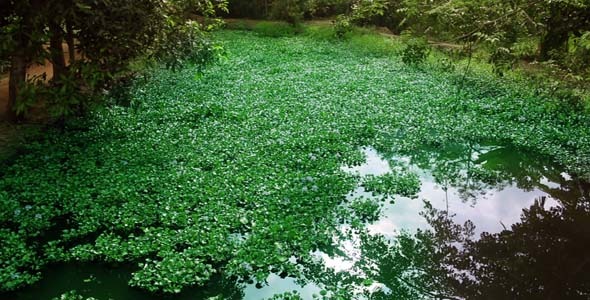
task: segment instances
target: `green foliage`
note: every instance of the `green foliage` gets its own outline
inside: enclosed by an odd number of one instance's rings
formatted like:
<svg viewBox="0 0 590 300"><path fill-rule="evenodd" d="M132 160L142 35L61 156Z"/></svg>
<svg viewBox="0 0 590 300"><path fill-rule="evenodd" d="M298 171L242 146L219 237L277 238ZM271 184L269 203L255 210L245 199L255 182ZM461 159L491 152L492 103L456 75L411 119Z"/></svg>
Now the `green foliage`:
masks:
<svg viewBox="0 0 590 300"><path fill-rule="evenodd" d="M98 300L97 298L91 297L87 298L80 295L74 290L70 291L69 291L63 294L58 297L53 298L53 300Z"/></svg>
<svg viewBox="0 0 590 300"><path fill-rule="evenodd" d="M183 287L197 285L201 285L207 282L214 271L212 266L199 260L200 253L197 250L193 255L188 250L180 254L176 253L172 253L159 261L154 261L147 259L141 270L135 273L129 284L133 286L143 287L153 292L163 291L169 293L179 293Z"/></svg>
<svg viewBox="0 0 590 300"><path fill-rule="evenodd" d="M578 43L584 32L590 30L590 7L583 1L521 1L513 2L487 0L479 1L419 1L413 0L395 1L391 0L379 1L349 1L349 9L340 23L336 23L338 36L342 36L346 29L344 20L356 25L370 25L385 26L397 35L409 30L418 36L426 36L432 39L467 44L471 50L475 44L490 50L494 71L500 75L511 69L514 58L524 58L528 60L539 59L544 60L553 59L562 67L569 69L578 76L583 75L587 67L584 51L575 51L572 45Z"/></svg>
<svg viewBox="0 0 590 300"><path fill-rule="evenodd" d="M269 300L302 300L303 298L295 291L291 292L287 292L280 294L274 295L273 297L266 299Z"/></svg>
<svg viewBox="0 0 590 300"><path fill-rule="evenodd" d="M96 103L102 93L120 78L130 74L129 65L136 60L151 55L173 69L186 62L204 65L216 57L221 48L206 38L206 32L219 26L219 20L210 20L219 11L227 11L227 1L198 0L194 1L184 0L163 2L154 0L141 0L133 2L117 1L13 1L2 3L2 14L0 18L0 35L2 39L0 46L0 59L18 61L11 72L16 78L11 84L14 91L22 92L8 103L16 103L10 109L24 115L28 109L41 102L49 114L61 119L84 113ZM27 64L42 63L47 59L53 63L54 77L48 86L25 80L24 75ZM65 65L62 45L66 37L81 55L73 58L69 66ZM207 18L202 24L189 21L190 14L198 14Z"/></svg>
<svg viewBox="0 0 590 300"><path fill-rule="evenodd" d="M328 26L321 26L307 25L309 26L305 26L304 35L313 39L317 41L329 41L334 39L335 38L334 29Z"/></svg>
<svg viewBox="0 0 590 300"><path fill-rule="evenodd" d="M537 55L538 49L538 39L530 38L524 38L517 41L510 49L513 54L516 58L531 61L535 59Z"/></svg>
<svg viewBox="0 0 590 300"><path fill-rule="evenodd" d="M386 9L386 1L382 0L374 1L358 0L356 1L351 1L348 14L338 15L333 22L334 26L334 33L337 38L343 38L345 35L353 30L353 25L362 25L369 24L372 19L377 16L383 16Z"/></svg>
<svg viewBox="0 0 590 300"><path fill-rule="evenodd" d="M228 16L236 18L261 19L272 19L286 21L290 23L296 23L300 22L305 18L323 18L345 13L349 7L350 4L348 0L229 0L229 9Z"/></svg>
<svg viewBox="0 0 590 300"><path fill-rule="evenodd" d="M304 269L291 261L310 262L314 251L330 248L335 236L341 236L339 225L363 219L372 221L377 213L375 202L347 201L346 196L360 184L379 193L412 196L418 190L416 176L398 172L361 180L341 170L341 166L362 163L361 145L415 154L421 145L446 145L459 141L500 140L553 157L574 173L590 174L590 118L576 109L555 109L539 105L553 99L526 85L518 85L488 77L407 69L399 57L365 54L354 41L324 42L303 35L277 39L240 31L215 33L228 46L230 57L204 70L191 65L176 72L162 68L151 69L151 75L133 83L128 92L134 106L114 106L91 112L87 119L66 121L61 131L49 129L40 140L27 144L19 158L0 170L1 263L0 282L3 292L34 282L47 262L82 261L133 264L132 285L148 290L175 293L188 286L207 284L213 273L263 283L271 272L302 278ZM455 173L456 164L438 165L436 176L446 178ZM467 84L461 94L456 93L456 84L464 78ZM427 244L420 253L427 253L434 244ZM487 173L469 173L482 177L494 177ZM432 164L431 157L425 154L424 164ZM357 214L339 214L354 209ZM332 286L328 295L340 287ZM403 247L412 246L410 238Z"/></svg>
<svg viewBox="0 0 590 300"><path fill-rule="evenodd" d="M358 0L352 1L350 17L352 22L358 25L363 25L369 23L372 19L376 17L383 16L387 8L387 0Z"/></svg>
<svg viewBox="0 0 590 300"><path fill-rule="evenodd" d="M347 33L352 31L353 27L352 28L352 23L349 17L343 15L339 15L333 23L334 25L334 35L338 38L342 39Z"/></svg>
<svg viewBox="0 0 590 300"><path fill-rule="evenodd" d="M42 100L50 117L57 119L61 119L83 114L96 106L100 101L100 94L98 90L109 87L108 83L112 81L113 75L107 72L101 70L99 65L93 63L78 61L71 65L68 72L64 74L58 79L53 80L50 84L45 83L42 78L34 77L28 79L21 87L17 99L15 110L20 115L27 115L29 110L34 107L39 105L40 100Z"/></svg>
<svg viewBox="0 0 590 300"><path fill-rule="evenodd" d="M225 23L223 28L225 29L232 30L238 30L249 31L253 29L253 26L245 21L240 20L240 21L231 22L227 22Z"/></svg>
<svg viewBox="0 0 590 300"><path fill-rule="evenodd" d="M423 64L427 58L430 52L430 47L425 39L419 38L408 38L405 43L405 47L401 54L401 58L404 63L408 65L415 66L419 66Z"/></svg>
<svg viewBox="0 0 590 300"><path fill-rule="evenodd" d="M498 75L502 76L504 72L511 69L515 63L515 56L511 53L510 49L501 47L494 49L490 57L489 61L493 68L493 72Z"/></svg>
<svg viewBox="0 0 590 300"><path fill-rule="evenodd" d="M309 0L273 0L270 15L273 19L285 21L293 25L298 24L303 20L305 10Z"/></svg>
<svg viewBox="0 0 590 300"><path fill-rule="evenodd" d="M348 10L349 2L348 0L309 0L307 6L307 10L306 14L311 16L315 18L316 17L325 17L334 16L345 13Z"/></svg>
<svg viewBox="0 0 590 300"><path fill-rule="evenodd" d="M356 199L350 203L350 209L357 217L361 222L369 222L369 223L377 221L380 217L381 207L379 203L373 199Z"/></svg>
<svg viewBox="0 0 590 300"><path fill-rule="evenodd" d="M294 35L300 33L303 29L299 26L290 24L283 22L275 22L263 21L258 23L253 27L253 31L261 36L272 37L286 37Z"/></svg>
<svg viewBox="0 0 590 300"><path fill-rule="evenodd" d="M575 73L580 73L586 71L590 66L590 30L578 36L572 36L569 40L568 51L563 59L565 65L571 70Z"/></svg>
<svg viewBox="0 0 590 300"><path fill-rule="evenodd" d="M187 22L170 26L163 30L162 35L162 40L158 42L153 52L153 57L164 64L169 68L174 69L179 69L184 65L191 64L203 67L210 63L215 61L223 54L223 50L222 46L215 43L208 37L202 28L201 24L193 21L187 21Z"/></svg>
<svg viewBox="0 0 590 300"><path fill-rule="evenodd" d="M358 28L354 28L346 37L346 44L350 46L354 50L368 56L392 56L399 53L401 44L394 40L389 38L386 38L368 29Z"/></svg>
<svg viewBox="0 0 590 300"><path fill-rule="evenodd" d="M386 198L390 198L396 195L413 198L417 197L417 194L420 190L420 181L417 175L412 173L406 173L398 174L389 173L379 176L368 176L363 179L362 186L368 191L378 195L381 195Z"/></svg>
<svg viewBox="0 0 590 300"><path fill-rule="evenodd" d="M456 71L456 65L454 61L451 58L447 57L442 57L437 60L436 65L437 68L444 72L451 72L451 73Z"/></svg>
<svg viewBox="0 0 590 300"><path fill-rule="evenodd" d="M0 291L11 291L36 282L40 277L40 269L43 262L37 255L34 250L28 247L25 234L19 234L3 227L0 231L0 240L3 245L0 250L0 283L1 281ZM21 214L29 214L32 208L27 209L27 205L24 210L20 208L20 205L9 200L6 194L0 194L0 204L2 209L2 223L10 222L14 218L19 218Z"/></svg>

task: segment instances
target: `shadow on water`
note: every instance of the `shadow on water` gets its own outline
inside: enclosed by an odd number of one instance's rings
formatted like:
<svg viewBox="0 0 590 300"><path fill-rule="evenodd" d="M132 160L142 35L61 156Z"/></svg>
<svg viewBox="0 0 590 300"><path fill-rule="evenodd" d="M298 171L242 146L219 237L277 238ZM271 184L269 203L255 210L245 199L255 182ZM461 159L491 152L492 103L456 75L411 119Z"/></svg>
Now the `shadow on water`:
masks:
<svg viewBox="0 0 590 300"><path fill-rule="evenodd" d="M185 300L208 299L242 299L244 294L241 286L223 279L219 276L213 278L208 285L198 288L187 289L180 294L172 296L156 295L129 286L128 282L131 278L131 273L135 268L122 266L112 267L102 264L69 263L71 264L61 264L47 267L42 280L25 290L5 295L0 295L0 299L13 300L17 299L24 300L54 299L70 291L76 291L76 294L85 297L93 297L100 300L117 299L141 300L172 299Z"/></svg>
<svg viewBox="0 0 590 300"><path fill-rule="evenodd" d="M22 291L8 295L0 295L0 299L51 299L71 290L76 290L80 295L100 299L262 299L281 293L296 290L303 299L312 299L312 295L342 296L343 299L588 299L590 295L590 219L590 184L577 176L563 172L563 168L540 156L507 146L468 144L455 144L444 146L419 148L404 152L383 149L363 148L367 163L359 166L341 168L347 172L356 173L362 177L367 175L380 176L402 169L418 175L422 187L416 199L396 196L384 201L360 187L352 193L348 200L361 196L381 202L378 218L362 227L343 225L341 230L348 233L349 240L335 240L336 248L329 254L319 251L314 254L315 260L299 262L305 278L296 279L271 275L265 285L243 284L217 277L204 287L188 289L173 297L150 294L127 286L132 269L120 268L113 269L103 265L67 264L48 268L40 282Z"/></svg>

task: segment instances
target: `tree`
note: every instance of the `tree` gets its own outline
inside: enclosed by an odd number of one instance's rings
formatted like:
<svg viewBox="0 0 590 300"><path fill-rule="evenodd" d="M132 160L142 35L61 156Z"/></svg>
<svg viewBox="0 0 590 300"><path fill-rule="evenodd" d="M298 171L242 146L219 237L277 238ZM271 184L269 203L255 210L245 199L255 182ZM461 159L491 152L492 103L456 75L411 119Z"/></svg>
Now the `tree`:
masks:
<svg viewBox="0 0 590 300"><path fill-rule="evenodd" d="M563 0L561 1L545 1L544 5L545 9L541 17L541 20L546 29L543 35L539 46L540 54L540 58L545 60L553 58L552 51L567 51L566 45L570 35L581 36L584 30L590 30L590 6L587 2L571 0Z"/></svg>
<svg viewBox="0 0 590 300"><path fill-rule="evenodd" d="M9 100L7 104L7 110L10 120L17 120L17 115L15 109L18 95L26 80L26 70L28 65L36 59L43 59L43 53L42 46L45 40L41 27L43 23L36 12L41 8L42 0L24 1L4 1L0 2L0 6L2 13L0 15L0 37L2 41L0 45L0 58L10 60L9 96Z"/></svg>
<svg viewBox="0 0 590 300"><path fill-rule="evenodd" d="M172 1L150 0L126 1L92 0L2 0L1 5L0 30L3 40L0 50L0 59L11 59L10 98L8 110L14 116L24 113L32 101L24 101L22 90L35 91L29 94L44 98L51 108L51 115L61 118L84 111L99 88L105 88L120 76L126 74L130 62L142 56L159 59L183 61L182 55L190 56L194 62L203 62L203 57L210 58L212 56L198 56L194 52L210 51L212 47L196 47L202 40L206 45L204 32L211 29L211 25L205 26L190 20L195 16L213 17L218 10L227 10L227 2L223 0L176 0ZM53 64L54 77L48 85L35 85L26 79L26 67L34 62L42 62L47 58ZM66 65L63 47L66 40L70 54L70 64ZM82 53L83 59L76 61L75 51ZM160 51L165 48L174 50L183 45L182 51ZM164 45L172 42L181 44L166 48Z"/></svg>

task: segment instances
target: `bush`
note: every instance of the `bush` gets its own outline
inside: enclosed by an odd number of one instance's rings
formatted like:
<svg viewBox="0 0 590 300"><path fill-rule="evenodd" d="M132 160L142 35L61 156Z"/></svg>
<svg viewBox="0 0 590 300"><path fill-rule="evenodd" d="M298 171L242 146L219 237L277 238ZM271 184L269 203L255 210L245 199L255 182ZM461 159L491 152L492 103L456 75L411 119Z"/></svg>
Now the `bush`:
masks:
<svg viewBox="0 0 590 300"><path fill-rule="evenodd" d="M525 60L530 61L534 60L537 56L538 48L538 40L533 38L527 39L522 39L518 41L513 45L511 47L511 51L517 58Z"/></svg>
<svg viewBox="0 0 590 300"><path fill-rule="evenodd" d="M253 31L260 35L260 36L277 37L292 36L296 34L301 32L301 27L293 25L283 22L274 22L264 21L260 22L254 26Z"/></svg>
<svg viewBox="0 0 590 300"><path fill-rule="evenodd" d="M444 72L453 72L457 69L456 68L454 61L452 59L443 56L443 57L437 60L436 67L440 70Z"/></svg>
<svg viewBox="0 0 590 300"><path fill-rule="evenodd" d="M153 56L159 61L165 64L168 68L175 69L180 68L183 64L188 63L194 64L200 66L204 66L213 61L223 50L221 46L215 44L206 36L205 32L197 22L189 21L183 24L168 27L163 35L162 39L155 48Z"/></svg>
<svg viewBox="0 0 590 300"><path fill-rule="evenodd" d="M307 26L306 25L304 34L309 37L318 40L322 41L334 39L335 36L333 28L326 26L317 26L311 25L313 26Z"/></svg>
<svg viewBox="0 0 590 300"><path fill-rule="evenodd" d="M489 59L489 63L491 64L494 73L499 76L503 76L505 71L511 70L516 61L516 57L508 48L500 47L496 47L493 51Z"/></svg>
<svg viewBox="0 0 590 300"><path fill-rule="evenodd" d="M427 42L424 38L411 38L406 41L406 46L402 53L402 61L407 64L413 66L417 66L423 64L430 52L430 47Z"/></svg>
<svg viewBox="0 0 590 300"><path fill-rule="evenodd" d="M334 29L334 35L338 38L342 39L348 32L352 31L352 24L349 17L348 17L344 15L340 15L333 21Z"/></svg>
<svg viewBox="0 0 590 300"><path fill-rule="evenodd" d="M272 8L269 16L273 19L285 21L291 24L299 24L303 19L307 4L307 0L275 0L272 4Z"/></svg>
<svg viewBox="0 0 590 300"><path fill-rule="evenodd" d="M234 30L248 31L252 30L252 26L245 22L246 21L239 20L241 21L233 22L226 22L224 26L225 29Z"/></svg>
<svg viewBox="0 0 590 300"><path fill-rule="evenodd" d="M395 42L393 40L384 38L384 37L374 33L368 33L358 32L357 29L354 29L350 36L349 42L352 47L356 49L369 55L378 56L387 56L395 54L398 49Z"/></svg>
<svg viewBox="0 0 590 300"><path fill-rule="evenodd" d="M564 63L566 67L575 72L582 72L590 67L590 30L578 37L570 37L568 44L568 52L564 56Z"/></svg>

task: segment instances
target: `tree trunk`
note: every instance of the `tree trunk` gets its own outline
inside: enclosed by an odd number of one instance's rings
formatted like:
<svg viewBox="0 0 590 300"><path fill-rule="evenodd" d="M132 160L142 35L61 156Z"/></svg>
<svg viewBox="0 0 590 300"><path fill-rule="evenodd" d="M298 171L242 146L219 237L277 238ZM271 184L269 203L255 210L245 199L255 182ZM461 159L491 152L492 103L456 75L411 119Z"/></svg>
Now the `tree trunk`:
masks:
<svg viewBox="0 0 590 300"><path fill-rule="evenodd" d="M548 60L552 58L552 51L561 49L565 47L568 39L568 30L560 25L554 24L549 23L547 27L547 31L541 40L540 46L539 53L541 60Z"/></svg>
<svg viewBox="0 0 590 300"><path fill-rule="evenodd" d="M576 8L562 3L554 3L550 5L550 15L546 22L546 33L542 36L539 48L539 55L541 60L548 60L553 58L552 51L556 50L559 52L567 52L567 43L570 33L574 32L578 27L583 26L583 22L574 20L573 16L580 13Z"/></svg>
<svg viewBox="0 0 590 300"><path fill-rule="evenodd" d="M56 23L52 23L50 26L51 33L50 44L50 53L51 61L53 65L53 81L59 81L61 77L65 74L66 70L66 66L63 48L63 32L60 24Z"/></svg>
<svg viewBox="0 0 590 300"><path fill-rule="evenodd" d="M73 27L71 23L72 22L66 21L66 31L67 29L66 36L66 41L68 46L69 56L69 65L73 64L75 61L75 45Z"/></svg>
<svg viewBox="0 0 590 300"><path fill-rule="evenodd" d="M9 99L7 105L7 114L8 120L14 122L19 120L19 116L16 112L15 107L20 89L26 80L26 69L27 65L26 60L22 52L14 54L11 59L10 75L9 80Z"/></svg>

